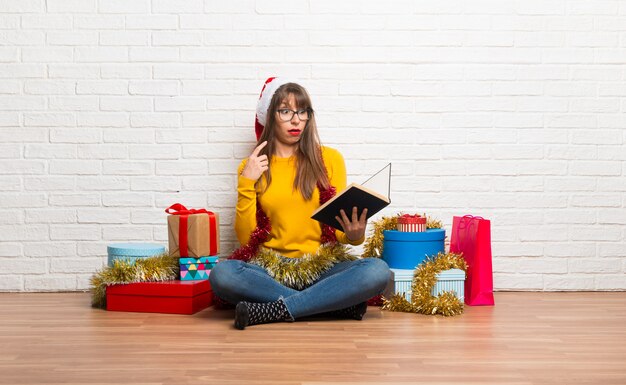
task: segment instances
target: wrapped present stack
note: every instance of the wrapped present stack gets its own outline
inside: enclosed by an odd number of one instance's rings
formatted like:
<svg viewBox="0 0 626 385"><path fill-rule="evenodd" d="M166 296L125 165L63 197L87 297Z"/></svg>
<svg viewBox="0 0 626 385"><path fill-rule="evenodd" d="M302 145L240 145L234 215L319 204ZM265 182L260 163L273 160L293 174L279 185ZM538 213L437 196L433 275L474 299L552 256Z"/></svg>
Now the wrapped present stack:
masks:
<svg viewBox="0 0 626 385"><path fill-rule="evenodd" d="M219 247L219 218L218 214L202 209L188 209L180 204L175 204L166 209L168 215L168 230L169 250L170 256L180 257L180 280L207 280L210 270L218 261Z"/></svg>
<svg viewBox="0 0 626 385"><path fill-rule="evenodd" d="M395 293L404 293L410 301L412 279L415 269L428 258L436 255L444 250L445 230L438 228L427 228L427 215L413 214L397 215L395 226L386 228L383 232L383 247L382 258L387 262L394 275Z"/></svg>
<svg viewBox="0 0 626 385"><path fill-rule="evenodd" d="M383 258L392 269L408 269L413 270L429 256L433 256L444 251L445 230L438 228L426 229L426 217L418 215L404 215L397 218L397 229L392 229L383 231Z"/></svg>
<svg viewBox="0 0 626 385"><path fill-rule="evenodd" d="M180 204L174 204L165 210L169 215L167 219L168 227L169 257L165 252L165 248L161 247L158 252L167 263L149 263L147 259L143 262L132 265L114 263L108 270L119 269L123 277L162 277L150 279L158 282L136 282L136 279L106 286L106 310L187 314L192 314L212 305L213 295L208 279L211 269L218 262L219 246L219 215L204 209L188 209ZM103 271L100 278L116 276L115 271ZM170 280L176 277L178 267L180 272L177 280ZM176 265L171 266L170 261Z"/></svg>

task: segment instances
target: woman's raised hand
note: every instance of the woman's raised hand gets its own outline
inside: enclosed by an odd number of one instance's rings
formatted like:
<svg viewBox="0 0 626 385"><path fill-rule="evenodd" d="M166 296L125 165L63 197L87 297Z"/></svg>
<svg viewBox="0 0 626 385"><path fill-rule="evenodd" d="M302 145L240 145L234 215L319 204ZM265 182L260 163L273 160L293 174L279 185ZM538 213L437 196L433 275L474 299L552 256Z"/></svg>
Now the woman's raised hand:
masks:
<svg viewBox="0 0 626 385"><path fill-rule="evenodd" d="M267 155L259 155L260 151L267 145L267 141L264 141L256 147L248 158L247 162L241 174L243 176L249 179L258 180L263 173L268 169L268 159Z"/></svg>

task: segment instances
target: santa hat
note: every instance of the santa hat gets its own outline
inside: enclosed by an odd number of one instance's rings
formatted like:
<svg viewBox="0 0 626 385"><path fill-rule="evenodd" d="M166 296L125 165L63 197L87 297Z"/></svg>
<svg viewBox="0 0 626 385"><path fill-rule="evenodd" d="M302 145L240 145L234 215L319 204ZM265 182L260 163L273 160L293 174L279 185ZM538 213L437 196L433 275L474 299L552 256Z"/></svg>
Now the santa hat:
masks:
<svg viewBox="0 0 626 385"><path fill-rule="evenodd" d="M267 113L273 96L279 87L287 83L295 83L294 81L289 79L276 77L269 77L266 81L260 95L256 108L255 131L257 139L259 139L267 122Z"/></svg>

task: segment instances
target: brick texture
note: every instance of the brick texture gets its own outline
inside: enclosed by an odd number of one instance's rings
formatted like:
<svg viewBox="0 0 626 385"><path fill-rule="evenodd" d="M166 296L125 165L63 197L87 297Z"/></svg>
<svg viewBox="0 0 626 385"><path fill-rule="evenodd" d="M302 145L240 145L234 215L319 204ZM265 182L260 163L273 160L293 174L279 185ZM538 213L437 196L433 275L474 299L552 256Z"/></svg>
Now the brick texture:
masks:
<svg viewBox="0 0 626 385"><path fill-rule="evenodd" d="M371 0L340 2L327 0L295 2L262 0L223 2L195 0L0 0L0 291L86 290L90 275L104 264L107 243L121 241L167 242L165 207L177 201L191 207L206 207L222 214L222 249L225 255L237 245L232 226L235 201L236 166L253 148L254 107L263 81L270 75L296 77L311 92L323 142L345 154L349 181L361 181L388 162L393 162L392 205L373 219L399 212L425 212L443 221L449 235L453 215L472 214L492 219L495 288L502 290L626 290L626 0L596 1L592 0L443 2L402 0L391 5Z"/></svg>

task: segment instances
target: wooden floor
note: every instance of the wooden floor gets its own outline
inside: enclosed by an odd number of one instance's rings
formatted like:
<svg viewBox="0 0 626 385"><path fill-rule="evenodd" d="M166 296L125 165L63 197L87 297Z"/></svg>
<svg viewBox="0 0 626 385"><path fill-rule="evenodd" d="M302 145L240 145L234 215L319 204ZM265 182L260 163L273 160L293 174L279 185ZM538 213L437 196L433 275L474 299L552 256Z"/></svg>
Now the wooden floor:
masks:
<svg viewBox="0 0 626 385"><path fill-rule="evenodd" d="M464 315L448 318L389 312L371 307L363 321L311 320L255 326L239 332L232 327L233 312L209 309L192 316L111 312L90 308L88 293L0 293L0 384L378 384L626 384L626 292L614 293L496 293L496 307L467 307Z"/></svg>

